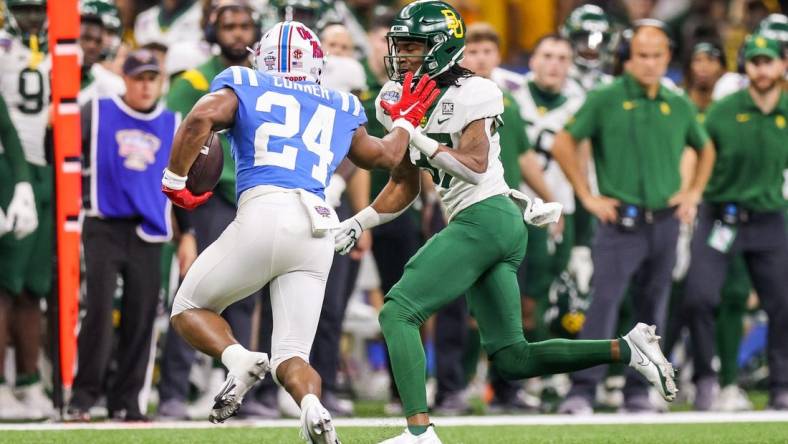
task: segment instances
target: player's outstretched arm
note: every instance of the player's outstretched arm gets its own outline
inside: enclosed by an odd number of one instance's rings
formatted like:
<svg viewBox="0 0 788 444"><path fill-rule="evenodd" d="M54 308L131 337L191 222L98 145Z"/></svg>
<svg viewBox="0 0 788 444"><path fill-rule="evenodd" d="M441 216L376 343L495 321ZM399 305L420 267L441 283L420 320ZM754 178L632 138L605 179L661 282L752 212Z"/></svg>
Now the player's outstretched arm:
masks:
<svg viewBox="0 0 788 444"><path fill-rule="evenodd" d="M423 75L416 86L412 86L413 74L408 72L403 82L402 94L397 102L381 102L381 106L387 114L391 116L393 122L392 131L382 139L368 135L365 127L361 127L355 132L348 155L356 165L366 169L378 168L393 169L399 164L408 146L408 142L417 134L416 130L427 111L440 94L435 82L427 75Z"/></svg>
<svg viewBox="0 0 788 444"><path fill-rule="evenodd" d="M186 187L187 174L198 155L202 146L212 131L224 129L232 125L238 105L238 98L232 90L224 88L204 96L197 102L178 128L173 143L168 166L165 170L162 180L162 190L174 204L189 210L193 209L205 202L211 197L212 191L197 196L193 195Z"/></svg>
<svg viewBox="0 0 788 444"><path fill-rule="evenodd" d="M363 231L388 222L399 216L418 198L420 190L420 176L419 169L411 163L408 155L403 155L398 165L391 171L390 180L371 205L365 208L351 218L343 221L341 227L335 234L335 251L344 255L352 250Z"/></svg>
<svg viewBox="0 0 788 444"><path fill-rule="evenodd" d="M489 139L494 119L486 118L473 121L464 129L459 141L459 145L456 149L452 149L420 133L414 134L411 144L427 156L429 163L459 179L472 184L478 184L488 167Z"/></svg>

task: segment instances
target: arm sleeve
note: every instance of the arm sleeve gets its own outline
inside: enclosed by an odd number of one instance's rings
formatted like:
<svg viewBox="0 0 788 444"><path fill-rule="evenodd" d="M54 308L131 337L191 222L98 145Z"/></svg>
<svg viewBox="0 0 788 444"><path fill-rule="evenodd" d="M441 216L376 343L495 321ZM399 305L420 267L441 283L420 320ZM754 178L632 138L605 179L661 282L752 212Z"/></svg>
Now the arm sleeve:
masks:
<svg viewBox="0 0 788 444"><path fill-rule="evenodd" d="M25 159L24 152L17 131L12 122L5 102L0 95L0 137L5 153L5 157L7 158L16 182L30 182L30 173L28 165Z"/></svg>
<svg viewBox="0 0 788 444"><path fill-rule="evenodd" d="M576 140L582 140L590 137L596 133L598 126L598 112L601 102L600 92L591 91L582 106L568 122L564 129Z"/></svg>
<svg viewBox="0 0 788 444"><path fill-rule="evenodd" d="M690 121L686 136L686 144L697 150L701 150L709 140L709 135L703 125L699 122L696 109L691 105L689 114L690 118Z"/></svg>

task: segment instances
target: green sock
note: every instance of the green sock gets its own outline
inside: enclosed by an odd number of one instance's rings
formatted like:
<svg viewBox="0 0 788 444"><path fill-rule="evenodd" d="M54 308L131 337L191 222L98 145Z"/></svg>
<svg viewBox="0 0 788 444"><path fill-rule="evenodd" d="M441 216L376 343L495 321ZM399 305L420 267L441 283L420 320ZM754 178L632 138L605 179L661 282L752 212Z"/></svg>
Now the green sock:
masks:
<svg viewBox="0 0 788 444"><path fill-rule="evenodd" d="M408 417L428 411L426 397L426 360L419 330L420 322L412 317L397 301L390 300L385 303L380 316L380 323L387 347L391 366L394 379L402 401L404 417Z"/></svg>
<svg viewBox="0 0 788 444"><path fill-rule="evenodd" d="M408 429L411 434L417 436L422 434L426 432L429 426L419 425L408 425Z"/></svg>
<svg viewBox="0 0 788 444"><path fill-rule="evenodd" d="M16 387L23 387L27 386L32 385L40 381L40 377L38 372L33 372L35 373L24 375L21 374L17 376L16 381Z"/></svg>
<svg viewBox="0 0 788 444"><path fill-rule="evenodd" d="M518 380L532 377L572 372L599 365L612 363L611 346L610 340L579 340L554 339L546 341L529 343L524 341L508 346L494 353L492 357L493 363L496 369L503 378L509 380Z"/></svg>
<svg viewBox="0 0 788 444"><path fill-rule="evenodd" d="M631 360L631 350L629 344L622 338L617 339L619 346L619 357L622 364L628 365Z"/></svg>

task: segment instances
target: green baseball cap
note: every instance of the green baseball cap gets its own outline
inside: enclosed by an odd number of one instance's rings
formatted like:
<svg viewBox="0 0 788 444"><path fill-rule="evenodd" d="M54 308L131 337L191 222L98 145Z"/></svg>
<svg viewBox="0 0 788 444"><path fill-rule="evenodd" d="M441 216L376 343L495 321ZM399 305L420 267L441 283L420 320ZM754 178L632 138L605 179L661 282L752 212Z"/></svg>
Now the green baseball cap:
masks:
<svg viewBox="0 0 788 444"><path fill-rule="evenodd" d="M744 46L745 59L749 61L751 59L757 56L765 56L773 59L777 59L781 58L781 51L780 43L776 40L764 36L759 34L754 34L747 37Z"/></svg>

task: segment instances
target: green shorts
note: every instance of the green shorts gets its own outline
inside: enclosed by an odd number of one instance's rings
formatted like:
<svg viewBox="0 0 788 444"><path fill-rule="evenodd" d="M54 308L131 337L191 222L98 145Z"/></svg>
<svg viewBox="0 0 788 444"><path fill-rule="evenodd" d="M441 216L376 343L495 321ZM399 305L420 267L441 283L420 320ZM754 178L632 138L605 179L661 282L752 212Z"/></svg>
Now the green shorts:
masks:
<svg viewBox="0 0 788 444"><path fill-rule="evenodd" d="M20 240L16 239L12 232L0 237L0 287L13 295L18 295L24 290L41 297L45 297L50 293L52 285L53 225L53 174L51 166L40 166L30 165L32 187L35 195L38 217L38 227L35 232ZM6 209L13 196L14 184L7 163L0 159L0 193L0 206Z"/></svg>
<svg viewBox="0 0 788 444"><path fill-rule="evenodd" d="M470 312L478 321L482 344L488 354L515 343L523 341L520 296L516 273L524 256L527 243L527 233L520 209L508 196L499 195L484 200L463 210L441 231L430 239L407 263L401 280L395 284L386 296L386 300L395 300L422 323L439 309L456 298L466 295Z"/></svg>

